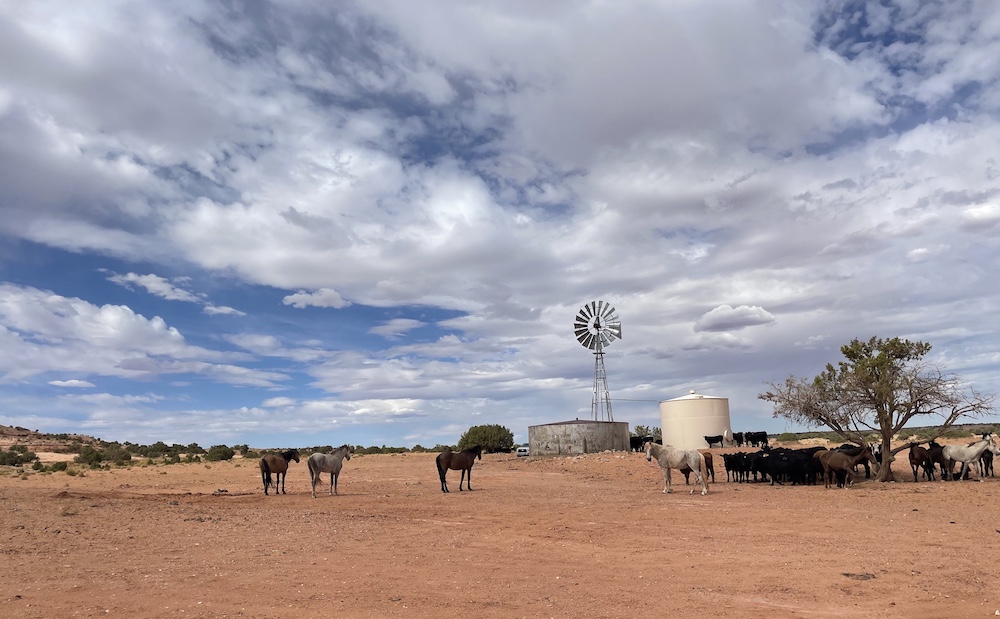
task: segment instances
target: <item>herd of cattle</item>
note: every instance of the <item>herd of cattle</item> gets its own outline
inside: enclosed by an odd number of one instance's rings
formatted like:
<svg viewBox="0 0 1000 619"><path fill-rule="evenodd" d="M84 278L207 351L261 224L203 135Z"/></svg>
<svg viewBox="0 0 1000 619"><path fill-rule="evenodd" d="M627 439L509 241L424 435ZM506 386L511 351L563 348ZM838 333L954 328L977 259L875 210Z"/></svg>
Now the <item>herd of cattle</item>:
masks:
<svg viewBox="0 0 1000 619"><path fill-rule="evenodd" d="M804 484L833 483L833 476L830 472L829 459L833 456L850 467L846 470L837 470L836 482L839 487L851 483L854 471L860 474L858 467L863 467L865 478L870 478L873 470L881 460L881 446L876 443L867 449L851 444L844 444L836 448L814 447L794 449L782 447L769 447L767 432L739 432L733 434L732 446L759 447L758 451L721 454L726 473L726 481L739 483L768 482L772 485L789 483L793 485ZM911 443L908 457L914 483L921 479L932 481L938 477L943 480L956 478L955 463L944 456L942 445L932 441L926 447ZM979 460L975 462L976 472L980 477L994 476L993 454L988 450L983 452ZM640 448L653 437L631 437L631 445L634 451ZM714 445L725 446L724 436L704 436L710 448ZM710 480L715 481L710 451L704 452ZM681 469L688 484L690 470ZM968 479L970 473L966 470L964 479ZM843 454L842 458L831 454Z"/></svg>

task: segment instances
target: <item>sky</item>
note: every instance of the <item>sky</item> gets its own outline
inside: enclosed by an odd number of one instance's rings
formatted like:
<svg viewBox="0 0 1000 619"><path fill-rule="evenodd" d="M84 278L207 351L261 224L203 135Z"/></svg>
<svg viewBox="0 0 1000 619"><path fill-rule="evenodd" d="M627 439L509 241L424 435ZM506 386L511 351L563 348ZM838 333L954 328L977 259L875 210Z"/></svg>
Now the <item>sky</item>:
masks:
<svg viewBox="0 0 1000 619"><path fill-rule="evenodd" d="M757 397L771 381L816 376L853 338L899 337L931 343L929 359L984 393L1000 392L1000 13L994 0L678 0L617 2L456 0L93 2L0 0L0 424L122 441L275 446L453 444L472 425L501 424L525 443L530 425L591 418L595 357L573 337L573 319L583 305L600 299L616 307L623 331L604 356L615 421L660 426L658 402L696 392L728 398L733 431L797 431Z"/></svg>

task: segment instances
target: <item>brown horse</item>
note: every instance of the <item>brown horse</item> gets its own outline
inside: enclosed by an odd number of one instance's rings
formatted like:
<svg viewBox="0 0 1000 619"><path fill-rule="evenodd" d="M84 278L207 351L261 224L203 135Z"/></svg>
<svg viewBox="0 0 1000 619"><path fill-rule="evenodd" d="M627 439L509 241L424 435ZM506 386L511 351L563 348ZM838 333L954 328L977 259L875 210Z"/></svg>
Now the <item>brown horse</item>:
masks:
<svg viewBox="0 0 1000 619"><path fill-rule="evenodd" d="M462 491L462 484L468 473L467 489L471 492L471 471L476 458L481 460L482 452L481 446L477 445L459 452L454 452L448 447L436 457L436 464L440 479L442 492L446 493L450 492L446 482L446 475L448 470L462 470L459 490Z"/></svg>
<svg viewBox="0 0 1000 619"><path fill-rule="evenodd" d="M706 474L713 484L715 481L713 459L711 452L701 452L705 459L706 470ZM685 466L679 470L684 476L686 485L689 485L690 481L690 475L693 471L687 466Z"/></svg>
<svg viewBox="0 0 1000 619"><path fill-rule="evenodd" d="M819 459L824 471L825 488L829 488L829 483L834 474L841 471L845 473L844 490L853 484L854 473L853 468L863 460L869 461L872 465L875 473L878 473L879 465L872 453L870 445L866 444L863 450L856 455L852 456L842 452L834 450L820 451L814 454L815 458Z"/></svg>
<svg viewBox="0 0 1000 619"><path fill-rule="evenodd" d="M934 481L934 466L929 451L925 448L915 443L910 443L909 462L911 466L915 484L918 480L918 472L923 469L922 477L926 477L930 481Z"/></svg>
<svg viewBox="0 0 1000 619"><path fill-rule="evenodd" d="M285 481L290 460L294 460L297 464L300 460L299 453L295 448L284 452L279 455L273 454L265 454L260 461L260 467L265 496L267 495L269 486L273 485L277 496L280 482L280 493L285 493ZM276 475L276 479L272 482L272 473Z"/></svg>

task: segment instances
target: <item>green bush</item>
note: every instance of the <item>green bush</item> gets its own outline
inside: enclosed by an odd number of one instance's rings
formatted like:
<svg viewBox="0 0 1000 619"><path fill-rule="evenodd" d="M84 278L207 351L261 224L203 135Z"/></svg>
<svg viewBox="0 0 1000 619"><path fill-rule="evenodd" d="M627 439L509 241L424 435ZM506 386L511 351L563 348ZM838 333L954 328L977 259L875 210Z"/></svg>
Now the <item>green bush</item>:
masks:
<svg viewBox="0 0 1000 619"><path fill-rule="evenodd" d="M508 453L513 449L514 441L512 431L498 424L471 426L460 439L457 446L460 450L469 448L477 445L481 447L485 453L494 453L501 452Z"/></svg>
<svg viewBox="0 0 1000 619"><path fill-rule="evenodd" d="M80 448L79 454L74 458L74 462L94 466L100 465L103 458L101 452L93 447L88 445L85 445Z"/></svg>
<svg viewBox="0 0 1000 619"><path fill-rule="evenodd" d="M50 470L55 471L67 471L68 467L68 463L64 461L59 461L50 465Z"/></svg>
<svg viewBox="0 0 1000 619"><path fill-rule="evenodd" d="M230 460L234 457L235 453L234 449L224 445L214 445L207 451L205 459L209 461L226 461Z"/></svg>

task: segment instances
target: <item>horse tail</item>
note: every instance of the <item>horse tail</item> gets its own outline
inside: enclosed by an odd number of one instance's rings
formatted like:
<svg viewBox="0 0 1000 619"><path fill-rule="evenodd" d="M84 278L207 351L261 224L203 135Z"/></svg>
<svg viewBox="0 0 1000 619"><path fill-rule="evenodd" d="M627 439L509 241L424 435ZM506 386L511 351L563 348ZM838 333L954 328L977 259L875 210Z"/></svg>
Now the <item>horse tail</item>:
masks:
<svg viewBox="0 0 1000 619"><path fill-rule="evenodd" d="M272 477L271 470L266 458L262 458L260 462L260 466L262 474L262 481L264 485L265 494L267 493L267 489L272 483Z"/></svg>
<svg viewBox="0 0 1000 619"><path fill-rule="evenodd" d="M708 475L706 459L704 453L698 452L699 453L701 473L703 482L703 487L707 488L708 479L707 476Z"/></svg>

